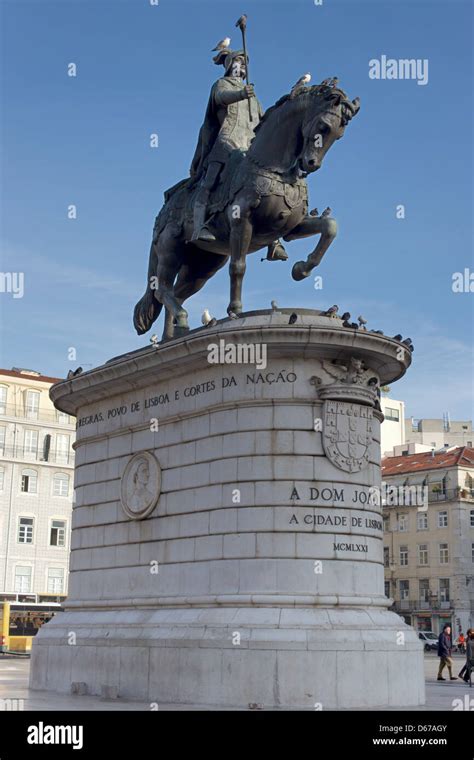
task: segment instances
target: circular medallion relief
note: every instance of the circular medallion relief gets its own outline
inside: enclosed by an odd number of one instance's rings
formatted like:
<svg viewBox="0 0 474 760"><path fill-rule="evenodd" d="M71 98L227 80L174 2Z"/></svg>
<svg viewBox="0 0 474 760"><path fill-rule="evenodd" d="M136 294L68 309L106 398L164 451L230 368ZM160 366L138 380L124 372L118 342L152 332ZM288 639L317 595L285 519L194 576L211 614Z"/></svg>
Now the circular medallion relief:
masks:
<svg viewBox="0 0 474 760"><path fill-rule="evenodd" d="M154 508L159 498L161 489L161 467L154 455L147 451L143 451L134 455L129 461L122 476L121 485L121 501L124 512L132 519L142 519L148 516Z"/></svg>

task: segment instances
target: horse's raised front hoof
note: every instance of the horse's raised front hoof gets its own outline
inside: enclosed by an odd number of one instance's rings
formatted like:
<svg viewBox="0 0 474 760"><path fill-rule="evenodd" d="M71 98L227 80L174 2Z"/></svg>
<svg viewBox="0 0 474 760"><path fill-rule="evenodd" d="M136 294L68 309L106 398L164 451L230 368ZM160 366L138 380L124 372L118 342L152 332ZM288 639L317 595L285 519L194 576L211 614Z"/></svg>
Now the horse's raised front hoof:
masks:
<svg viewBox="0 0 474 760"><path fill-rule="evenodd" d="M305 262L301 261L297 262L293 265L292 272L292 278L296 281L300 281L306 278L311 274L305 270Z"/></svg>

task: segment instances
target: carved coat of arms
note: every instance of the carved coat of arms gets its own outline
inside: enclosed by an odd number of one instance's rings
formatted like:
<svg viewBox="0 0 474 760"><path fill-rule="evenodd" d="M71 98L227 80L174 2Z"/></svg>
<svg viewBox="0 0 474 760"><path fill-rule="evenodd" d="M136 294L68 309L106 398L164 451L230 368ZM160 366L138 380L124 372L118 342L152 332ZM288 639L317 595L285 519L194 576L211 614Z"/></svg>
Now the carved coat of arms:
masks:
<svg viewBox="0 0 474 760"><path fill-rule="evenodd" d="M357 472L367 467L369 460L369 447L372 442L373 424L373 408L366 406L341 401L325 400L324 405L323 417L324 421L323 432L323 445L326 456L336 467L347 472Z"/></svg>

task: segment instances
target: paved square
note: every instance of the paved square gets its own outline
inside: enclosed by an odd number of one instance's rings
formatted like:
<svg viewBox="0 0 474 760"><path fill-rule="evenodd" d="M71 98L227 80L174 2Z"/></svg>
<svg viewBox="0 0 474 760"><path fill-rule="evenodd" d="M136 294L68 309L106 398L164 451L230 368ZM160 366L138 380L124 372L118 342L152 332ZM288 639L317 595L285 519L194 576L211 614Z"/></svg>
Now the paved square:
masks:
<svg viewBox="0 0 474 760"><path fill-rule="evenodd" d="M74 696L54 694L46 691L33 691L28 688L30 659L7 656L0 656L0 711L11 709L11 704L6 700L23 700L18 709L46 711L74 710L109 711L142 711L151 709L150 703L122 700L105 700L95 696ZM468 703L465 696L472 700L471 708L474 712L474 686L471 688L459 679L455 681L436 682L439 660L435 655L425 654L424 663L426 686L426 705L416 711L453 711L453 700L461 700L463 704ZM158 710L185 710L220 709L213 706L199 706L176 704L159 704ZM458 675L465 658L454 656L454 673ZM410 712L415 708L381 708L385 711L400 709Z"/></svg>

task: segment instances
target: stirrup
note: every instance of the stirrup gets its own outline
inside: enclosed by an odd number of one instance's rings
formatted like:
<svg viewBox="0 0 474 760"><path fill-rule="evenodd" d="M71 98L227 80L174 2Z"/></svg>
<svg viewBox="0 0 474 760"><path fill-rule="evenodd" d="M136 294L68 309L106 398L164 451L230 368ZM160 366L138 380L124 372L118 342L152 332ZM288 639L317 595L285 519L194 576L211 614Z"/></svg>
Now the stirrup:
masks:
<svg viewBox="0 0 474 760"><path fill-rule="evenodd" d="M267 260L272 261L277 261L275 260L283 261L288 261L288 256L285 249L282 244L278 242L269 246L267 252L267 257L266 255Z"/></svg>
<svg viewBox="0 0 474 760"><path fill-rule="evenodd" d="M199 240L211 242L216 240L217 239L213 233L205 226L203 227L202 227L198 234L196 238L194 238L194 236L190 239L195 240Z"/></svg>

